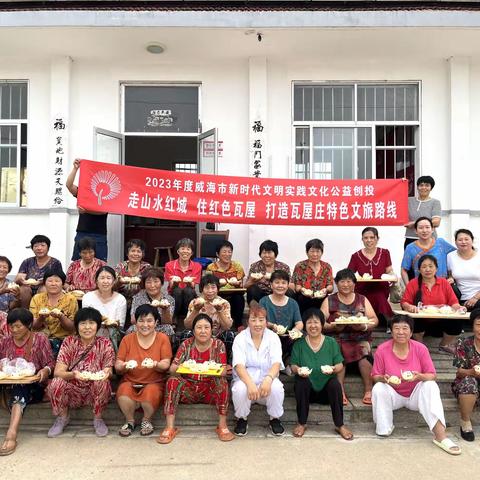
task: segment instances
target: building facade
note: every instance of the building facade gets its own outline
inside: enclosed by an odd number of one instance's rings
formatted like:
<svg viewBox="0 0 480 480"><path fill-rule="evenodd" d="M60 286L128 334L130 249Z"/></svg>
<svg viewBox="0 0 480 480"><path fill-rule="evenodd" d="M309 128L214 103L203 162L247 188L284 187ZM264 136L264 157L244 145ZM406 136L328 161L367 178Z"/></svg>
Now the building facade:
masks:
<svg viewBox="0 0 480 480"><path fill-rule="evenodd" d="M432 175L437 183L431 195L441 200L443 212L439 235L453 242L453 231L464 226L480 233L480 203L476 195L480 167L475 153L479 151L480 97L480 11L476 2L260 2L141 2L48 2L23 4L16 2L0 2L0 221L2 225L1 253L9 255L16 269L29 252L24 248L34 234L43 233L52 239L51 254L68 266L77 220L76 203L63 186L75 157L154 168L212 172L224 175L293 178L409 178L412 194L419 175ZM219 229L229 228L237 259L245 266L258 258L258 245L268 237L279 242L280 259L292 265L304 257L304 244L309 238L320 237L325 243L324 257L336 270L346 265L352 253L361 247L360 227L292 227L248 225L218 225ZM109 221L109 261L113 264L122 259L124 238L142 236L153 246L170 244L182 234L195 235L195 226L111 215ZM397 273L403 251L404 227L379 227L382 245L390 249ZM263 131L253 129L260 122Z"/></svg>

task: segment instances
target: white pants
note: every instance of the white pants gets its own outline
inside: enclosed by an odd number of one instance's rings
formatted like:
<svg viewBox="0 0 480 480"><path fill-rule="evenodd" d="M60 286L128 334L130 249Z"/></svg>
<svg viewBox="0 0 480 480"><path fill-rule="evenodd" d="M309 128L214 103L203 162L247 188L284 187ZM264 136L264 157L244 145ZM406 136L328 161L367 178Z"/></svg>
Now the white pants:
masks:
<svg viewBox="0 0 480 480"><path fill-rule="evenodd" d="M254 401L248 400L248 392L246 384L240 380L235 381L232 386L232 399L234 406L235 414L236 418L247 418L250 413L252 403L257 403L262 405L266 405L267 412L271 418L280 418L284 412L283 406L284 396L284 389L283 385L277 377L272 382L270 395Z"/></svg>
<svg viewBox="0 0 480 480"><path fill-rule="evenodd" d="M439 387L435 381L424 381L417 384L410 397L405 397L398 394L393 387L385 383L377 382L372 389L372 403L373 419L376 426L376 431L377 435L389 435L393 429L393 411L404 407L410 410L419 411L427 423L430 430L432 430L439 420L445 427L445 420L443 407L440 395Z"/></svg>

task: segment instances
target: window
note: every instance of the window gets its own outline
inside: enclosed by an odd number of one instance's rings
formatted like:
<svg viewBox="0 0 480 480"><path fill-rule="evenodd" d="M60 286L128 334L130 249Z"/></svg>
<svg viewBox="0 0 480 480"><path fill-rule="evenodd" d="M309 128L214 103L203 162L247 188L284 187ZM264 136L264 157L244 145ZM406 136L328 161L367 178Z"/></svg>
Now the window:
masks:
<svg viewBox="0 0 480 480"><path fill-rule="evenodd" d="M125 117L124 133L184 133L197 134L199 130L199 90L197 86L149 86L125 85Z"/></svg>
<svg viewBox="0 0 480 480"><path fill-rule="evenodd" d="M27 82L0 81L0 205L11 206L26 206L25 186L26 182L27 152Z"/></svg>
<svg viewBox="0 0 480 480"><path fill-rule="evenodd" d="M419 120L419 84L394 85L388 84L316 85L302 85L294 84L293 122L295 141L295 178L328 179L409 178L409 195L414 193L415 166Z"/></svg>

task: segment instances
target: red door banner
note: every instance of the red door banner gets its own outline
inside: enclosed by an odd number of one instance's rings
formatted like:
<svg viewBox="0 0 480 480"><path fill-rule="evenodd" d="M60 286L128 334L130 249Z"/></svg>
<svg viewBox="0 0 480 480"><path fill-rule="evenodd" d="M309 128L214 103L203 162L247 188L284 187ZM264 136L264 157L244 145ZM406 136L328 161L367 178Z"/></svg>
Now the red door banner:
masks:
<svg viewBox="0 0 480 480"><path fill-rule="evenodd" d="M256 178L195 174L125 166L81 160L77 205L86 210L155 218L222 223L291 225L403 225L408 222L408 183L407 179L391 180L304 180L265 178Z"/></svg>

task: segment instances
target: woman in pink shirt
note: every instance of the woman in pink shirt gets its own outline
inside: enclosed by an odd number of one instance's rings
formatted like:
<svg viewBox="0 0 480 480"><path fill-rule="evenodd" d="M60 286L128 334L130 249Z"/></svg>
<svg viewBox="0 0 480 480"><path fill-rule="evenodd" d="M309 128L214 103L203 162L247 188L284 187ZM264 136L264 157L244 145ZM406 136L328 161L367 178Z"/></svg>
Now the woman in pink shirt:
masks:
<svg viewBox="0 0 480 480"><path fill-rule="evenodd" d="M390 436L394 429L393 418L393 411L404 407L410 410L419 411L425 420L434 436L434 444L453 455L461 454L461 449L450 439L446 435L445 417L439 389L435 381L436 372L427 347L421 343L411 339L413 330L414 320L407 315L395 315L391 322L392 339L385 342L378 347L374 356L374 363L371 375L375 384L372 390L372 410L377 436Z"/></svg>
<svg viewBox="0 0 480 480"><path fill-rule="evenodd" d="M177 242L175 249L178 255L178 259L165 263L165 278L168 282L168 293L174 297L175 303L174 315L177 322L179 317L187 315L187 309L190 303L197 295L194 287L200 283L202 268L200 264L191 260L194 252L194 244L192 240L184 237Z"/></svg>

